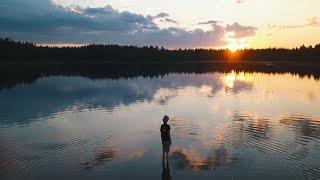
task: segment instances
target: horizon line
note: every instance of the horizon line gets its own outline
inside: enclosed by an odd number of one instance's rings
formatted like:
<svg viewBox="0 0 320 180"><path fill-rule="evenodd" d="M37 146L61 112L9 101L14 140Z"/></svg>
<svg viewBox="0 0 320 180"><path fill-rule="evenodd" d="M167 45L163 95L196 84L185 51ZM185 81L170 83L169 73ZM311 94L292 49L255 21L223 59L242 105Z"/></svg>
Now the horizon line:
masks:
<svg viewBox="0 0 320 180"><path fill-rule="evenodd" d="M5 40L7 40L19 43L30 43L37 47L59 48L79 48L88 46L93 45L112 46L112 45L116 46L129 47L135 47L139 48L148 47L159 48L159 49L163 48L167 50L199 50L197 49L206 50L226 50L233 51L229 48L227 47L213 48L215 47L209 48L202 47L186 48L168 48L163 46L157 45L143 45L121 44L117 44L109 43L111 44L97 43L38 43L30 41L24 41L14 40L13 38L7 37L1 37L0 35L0 39ZM303 48L314 48L319 45L320 45L320 42L314 45L307 45L303 44L298 47L287 48L285 47L276 47L256 48L251 47L249 48L240 48L235 51L248 50L261 50L274 49L278 49L293 50Z"/></svg>

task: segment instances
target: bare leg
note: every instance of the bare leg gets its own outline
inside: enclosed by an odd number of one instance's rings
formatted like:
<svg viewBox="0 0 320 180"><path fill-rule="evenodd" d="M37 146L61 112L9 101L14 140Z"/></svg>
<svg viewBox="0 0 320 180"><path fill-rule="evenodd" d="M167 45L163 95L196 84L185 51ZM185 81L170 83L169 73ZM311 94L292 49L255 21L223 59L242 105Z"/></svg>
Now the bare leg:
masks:
<svg viewBox="0 0 320 180"><path fill-rule="evenodd" d="M162 158L163 162L165 158L165 151L163 151Z"/></svg>
<svg viewBox="0 0 320 180"><path fill-rule="evenodd" d="M166 162L166 166L168 164L169 160L169 152L165 152L165 154L166 158L165 156Z"/></svg>
<svg viewBox="0 0 320 180"><path fill-rule="evenodd" d="M165 159L165 152L163 152L162 157L162 163L163 169L165 166L165 161L164 163Z"/></svg>

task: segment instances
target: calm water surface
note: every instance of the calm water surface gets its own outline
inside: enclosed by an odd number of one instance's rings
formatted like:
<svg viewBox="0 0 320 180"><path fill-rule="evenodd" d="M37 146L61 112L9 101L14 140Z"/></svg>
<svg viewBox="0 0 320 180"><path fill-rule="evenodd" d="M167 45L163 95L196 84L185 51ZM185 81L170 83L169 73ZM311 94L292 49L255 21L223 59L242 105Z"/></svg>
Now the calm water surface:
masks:
<svg viewBox="0 0 320 180"><path fill-rule="evenodd" d="M166 177L173 180L182 179L281 179L289 177L293 179L320 179L320 82L312 77L301 77L289 74L239 73L229 73L185 74L172 74L155 78L110 79L92 80L81 77L47 77L38 79L33 85L18 85L12 88L0 90L0 179L33 179L37 178L54 179L162 179ZM162 168L162 148L159 130L164 113L169 115L173 141L170 155L169 172Z"/></svg>

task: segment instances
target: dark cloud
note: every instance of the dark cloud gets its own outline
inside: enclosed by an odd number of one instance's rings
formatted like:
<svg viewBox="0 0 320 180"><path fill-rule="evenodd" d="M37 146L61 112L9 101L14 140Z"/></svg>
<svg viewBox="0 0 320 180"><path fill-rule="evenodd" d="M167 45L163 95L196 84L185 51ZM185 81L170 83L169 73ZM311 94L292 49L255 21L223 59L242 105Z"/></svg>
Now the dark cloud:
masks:
<svg viewBox="0 0 320 180"><path fill-rule="evenodd" d="M169 18L170 15L168 13L162 12L154 16L148 15L147 17L152 20L159 19L160 19L161 22L164 22L178 24L178 22L173 19Z"/></svg>
<svg viewBox="0 0 320 180"><path fill-rule="evenodd" d="M59 32L63 29L71 29L81 31L122 31L142 29L157 29L157 25L147 18L141 15L128 12L129 11L119 12L115 10L110 6L107 6L103 8L89 8L83 9L79 7L75 7L68 9L50 3L44 0L44 2L38 3L38 0L31 0L26 3L19 0L4 0L4 4L8 4L5 6L0 6L0 24L1 30L17 32L42 32L46 33ZM76 8L77 12L74 11Z"/></svg>
<svg viewBox="0 0 320 180"><path fill-rule="evenodd" d="M161 22L178 24L176 20L171 19L168 13L162 12L153 16L150 15L146 16L126 11L119 11L109 6L94 8L84 8L77 6L62 7L48 0L30 0L26 1L20 0L2 0L0 7L0 32L1 36L7 36L18 40L27 41L32 41L38 43L102 43L142 45L153 45L164 46L170 48L215 47L224 46L227 42L224 41L224 34L231 29L236 35L236 37L245 37L254 35L255 28L248 26L242 26L237 23L230 25L224 26L216 24L215 21L208 21L212 26L211 30L205 31L200 29L190 30L175 27L161 28L156 24L156 20Z"/></svg>
<svg viewBox="0 0 320 180"><path fill-rule="evenodd" d="M169 18L165 18L164 21L170 23L178 24L179 23L175 20Z"/></svg>
<svg viewBox="0 0 320 180"><path fill-rule="evenodd" d="M219 22L214 20L213 20L209 20L204 22L199 22L198 25L209 25L216 24Z"/></svg>
<svg viewBox="0 0 320 180"><path fill-rule="evenodd" d="M169 14L164 12L162 12L154 16L149 16L151 15L147 16L152 19L163 18L169 17Z"/></svg>

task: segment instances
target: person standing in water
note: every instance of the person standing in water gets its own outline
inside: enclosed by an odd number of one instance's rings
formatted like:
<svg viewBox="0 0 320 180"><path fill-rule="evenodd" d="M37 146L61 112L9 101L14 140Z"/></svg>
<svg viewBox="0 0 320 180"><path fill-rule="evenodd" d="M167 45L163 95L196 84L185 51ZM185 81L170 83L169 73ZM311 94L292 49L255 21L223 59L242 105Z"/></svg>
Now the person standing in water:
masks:
<svg viewBox="0 0 320 180"><path fill-rule="evenodd" d="M162 180L171 180L170 170L169 165L169 155L171 142L170 125L167 124L169 120L169 118L166 114L163 118L163 123L160 128L162 144L163 148L162 165Z"/></svg>
<svg viewBox="0 0 320 180"><path fill-rule="evenodd" d="M168 123L169 119L169 118L166 114L163 118L163 123L160 128L162 144L163 146L163 157L164 159L166 155L167 160L168 160L170 149L171 142L170 127L167 123Z"/></svg>

